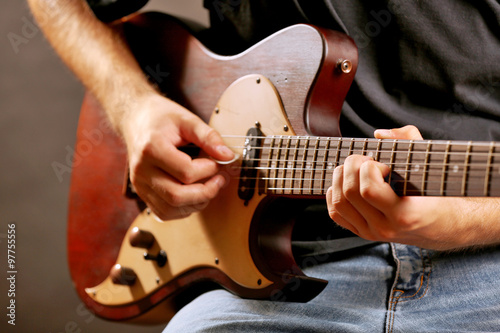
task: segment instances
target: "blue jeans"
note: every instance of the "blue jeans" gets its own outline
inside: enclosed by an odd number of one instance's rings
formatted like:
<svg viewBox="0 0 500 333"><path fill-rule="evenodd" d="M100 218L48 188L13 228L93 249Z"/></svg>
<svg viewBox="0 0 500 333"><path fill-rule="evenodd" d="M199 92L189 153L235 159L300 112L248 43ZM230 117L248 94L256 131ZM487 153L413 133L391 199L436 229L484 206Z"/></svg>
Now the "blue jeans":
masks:
<svg viewBox="0 0 500 333"><path fill-rule="evenodd" d="M304 269L306 275L329 280L329 284L321 294L308 303L287 303L242 299L222 290L209 292L199 297L182 309L171 321L164 332L246 332L419 332L500 332L500 248L450 253L437 252L399 244L377 244L370 246L338 253L325 262Z"/></svg>

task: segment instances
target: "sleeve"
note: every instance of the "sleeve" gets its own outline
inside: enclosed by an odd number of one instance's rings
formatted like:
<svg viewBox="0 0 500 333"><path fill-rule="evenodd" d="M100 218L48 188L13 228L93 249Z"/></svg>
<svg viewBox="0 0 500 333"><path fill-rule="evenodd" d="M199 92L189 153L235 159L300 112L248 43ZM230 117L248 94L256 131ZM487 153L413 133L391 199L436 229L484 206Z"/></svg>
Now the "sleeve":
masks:
<svg viewBox="0 0 500 333"><path fill-rule="evenodd" d="M110 22L116 20L133 13L137 11L143 7L150 0L86 0L90 7L93 11L97 18L104 22Z"/></svg>

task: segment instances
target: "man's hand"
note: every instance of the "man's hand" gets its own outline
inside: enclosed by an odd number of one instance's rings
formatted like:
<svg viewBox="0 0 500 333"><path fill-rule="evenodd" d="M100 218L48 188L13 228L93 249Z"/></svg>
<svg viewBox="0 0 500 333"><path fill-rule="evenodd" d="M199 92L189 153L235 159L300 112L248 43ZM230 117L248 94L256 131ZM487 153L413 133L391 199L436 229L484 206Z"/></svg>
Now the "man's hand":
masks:
<svg viewBox="0 0 500 333"><path fill-rule="evenodd" d="M139 195L160 218L167 219L185 216L204 207L217 193L224 184L224 177L217 175L218 169L217 164L209 158L192 159L186 154L179 151L177 147L190 143L198 145L211 157L217 160L231 160L234 154L224 145L220 136L200 119L177 104L161 96L149 83L119 31L99 21L93 14L85 0L28 0L34 14L48 39L61 57L88 89L98 100L107 114L113 128L124 138L127 145L132 183Z"/></svg>
<svg viewBox="0 0 500 333"><path fill-rule="evenodd" d="M403 243L433 249L446 250L473 246L499 243L500 206L498 198L398 197L384 178L390 171L389 167L366 156L354 155L347 158L343 166L337 167L334 172L332 185L327 192L327 202L330 216L335 222L365 239L377 241ZM381 139L408 139L418 140L422 138L418 130L411 125L399 129L375 131L375 137Z"/></svg>
<svg viewBox="0 0 500 333"><path fill-rule="evenodd" d="M163 220L184 217L205 207L218 193L225 183L224 176L216 174L219 170L218 165L213 159L224 161L231 160L234 156L233 152L224 144L219 134L196 116L177 104L159 95L151 95L141 104L141 110L130 112L122 122L122 132L128 148L131 181L138 194L148 205L157 216ZM191 143L199 147L211 158L193 158L176 148Z"/></svg>

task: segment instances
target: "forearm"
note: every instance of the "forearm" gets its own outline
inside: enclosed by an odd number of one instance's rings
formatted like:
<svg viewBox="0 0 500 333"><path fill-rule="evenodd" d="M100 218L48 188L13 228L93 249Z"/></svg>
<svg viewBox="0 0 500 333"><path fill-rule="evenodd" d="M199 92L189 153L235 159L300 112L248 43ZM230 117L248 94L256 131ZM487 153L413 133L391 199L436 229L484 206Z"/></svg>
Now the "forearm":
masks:
<svg viewBox="0 0 500 333"><path fill-rule="evenodd" d="M121 36L117 31L96 19L85 0L28 0L33 13L43 31L56 51L67 65L83 83L86 88L94 94L106 111L113 126L120 132L122 131L121 123L131 110L138 109L136 105L155 92L147 80Z"/></svg>
<svg viewBox="0 0 500 333"><path fill-rule="evenodd" d="M479 246L500 244L500 198L467 198L462 200L457 206L450 206L451 219L450 217L450 233L463 228L463 232L457 237L461 237L465 247L472 246Z"/></svg>

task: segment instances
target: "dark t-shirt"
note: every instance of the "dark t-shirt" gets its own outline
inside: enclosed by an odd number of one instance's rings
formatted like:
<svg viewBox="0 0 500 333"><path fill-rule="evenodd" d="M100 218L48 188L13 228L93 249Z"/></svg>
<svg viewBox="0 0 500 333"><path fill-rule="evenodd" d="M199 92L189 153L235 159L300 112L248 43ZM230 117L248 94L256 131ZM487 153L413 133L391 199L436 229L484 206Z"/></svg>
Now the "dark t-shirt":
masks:
<svg viewBox="0 0 500 333"><path fill-rule="evenodd" d="M210 10L213 33L221 43L215 46L221 52L229 53L245 48L273 32L294 23L308 23L343 31L352 37L358 46L360 59L354 83L347 97L341 119L341 129L344 136L371 137L374 129L399 127L408 124L416 125L427 139L500 140L500 3L496 0L479 0L473 1L455 0L413 1L394 0L324 0L320 1L302 0L267 1L263 0L205 0L205 7Z"/></svg>

